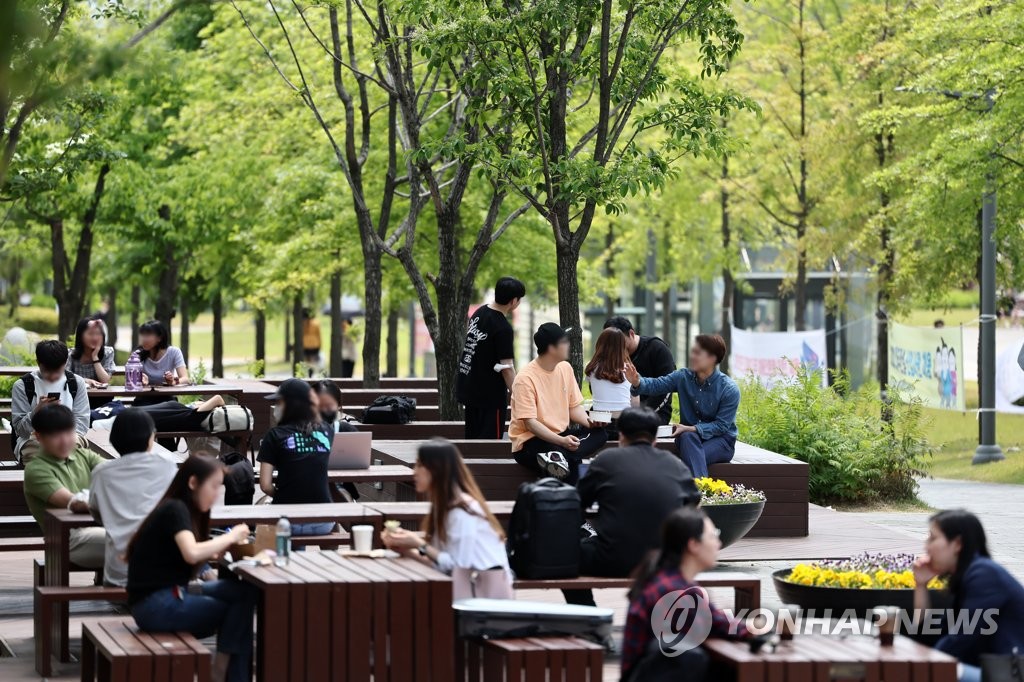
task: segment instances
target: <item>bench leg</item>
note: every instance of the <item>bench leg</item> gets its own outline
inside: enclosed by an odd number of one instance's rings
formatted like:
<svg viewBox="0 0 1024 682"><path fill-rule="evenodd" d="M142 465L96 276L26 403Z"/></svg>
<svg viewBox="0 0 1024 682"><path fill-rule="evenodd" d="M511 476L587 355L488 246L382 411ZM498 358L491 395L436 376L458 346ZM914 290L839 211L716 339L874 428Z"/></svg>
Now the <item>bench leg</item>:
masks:
<svg viewBox="0 0 1024 682"><path fill-rule="evenodd" d="M734 588L734 611L747 610L752 611L760 608L760 584L749 587L738 587Z"/></svg>
<svg viewBox="0 0 1024 682"><path fill-rule="evenodd" d="M81 671L80 676L81 682L94 682L96 674L96 652L95 645L90 635L83 631L81 650L80 669Z"/></svg>
<svg viewBox="0 0 1024 682"><path fill-rule="evenodd" d="M33 620L35 647L35 665L37 673L44 678L50 676L52 672L51 632L52 610L52 605L46 600L42 598L38 590L34 590L34 616Z"/></svg>

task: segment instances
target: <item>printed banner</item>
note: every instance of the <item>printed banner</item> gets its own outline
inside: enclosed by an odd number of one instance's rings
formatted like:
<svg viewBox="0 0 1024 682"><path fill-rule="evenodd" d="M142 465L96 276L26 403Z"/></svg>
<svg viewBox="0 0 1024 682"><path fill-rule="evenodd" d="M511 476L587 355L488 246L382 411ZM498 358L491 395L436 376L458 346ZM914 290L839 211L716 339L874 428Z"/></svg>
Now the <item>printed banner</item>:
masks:
<svg viewBox="0 0 1024 682"><path fill-rule="evenodd" d="M995 406L996 410L1001 412L1024 413L1024 338L1020 338L996 358L996 393Z"/></svg>
<svg viewBox="0 0 1024 682"><path fill-rule="evenodd" d="M928 407L965 411L965 403L962 331L960 327L918 327L889 323L889 383L904 395L917 397Z"/></svg>
<svg viewBox="0 0 1024 682"><path fill-rule="evenodd" d="M731 334L730 374L737 379L753 374L764 384L769 385L795 375L799 367L804 366L821 371L822 384L827 386L826 341L825 329L801 332L752 332L732 327Z"/></svg>

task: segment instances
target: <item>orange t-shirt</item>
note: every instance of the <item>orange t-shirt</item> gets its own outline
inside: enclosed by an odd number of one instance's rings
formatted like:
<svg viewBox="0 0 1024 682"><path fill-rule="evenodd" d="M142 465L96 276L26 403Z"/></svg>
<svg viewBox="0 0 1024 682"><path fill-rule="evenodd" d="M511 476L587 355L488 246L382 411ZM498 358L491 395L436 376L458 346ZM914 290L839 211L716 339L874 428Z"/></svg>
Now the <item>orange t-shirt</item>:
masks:
<svg viewBox="0 0 1024 682"><path fill-rule="evenodd" d="M524 419L536 419L557 434L565 431L570 425L569 411L582 403L583 397L571 366L568 362L561 362L551 371L545 371L535 359L516 374L511 393L511 418L509 433L514 452L521 450L526 441L536 436L526 428Z"/></svg>

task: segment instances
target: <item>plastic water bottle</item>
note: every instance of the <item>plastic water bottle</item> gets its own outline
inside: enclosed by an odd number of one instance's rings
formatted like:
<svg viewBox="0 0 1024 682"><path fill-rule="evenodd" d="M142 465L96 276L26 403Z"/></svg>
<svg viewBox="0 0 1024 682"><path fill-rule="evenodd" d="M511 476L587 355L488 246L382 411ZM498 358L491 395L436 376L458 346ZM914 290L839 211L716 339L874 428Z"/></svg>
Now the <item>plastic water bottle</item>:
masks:
<svg viewBox="0 0 1024 682"><path fill-rule="evenodd" d="M290 522L286 517L281 517L276 525L276 556L274 562L275 566L284 566L288 564L291 550L291 540L292 530Z"/></svg>
<svg viewBox="0 0 1024 682"><path fill-rule="evenodd" d="M143 365L139 357L138 350L134 350L125 365L125 389L128 391L140 391L144 389L142 381Z"/></svg>

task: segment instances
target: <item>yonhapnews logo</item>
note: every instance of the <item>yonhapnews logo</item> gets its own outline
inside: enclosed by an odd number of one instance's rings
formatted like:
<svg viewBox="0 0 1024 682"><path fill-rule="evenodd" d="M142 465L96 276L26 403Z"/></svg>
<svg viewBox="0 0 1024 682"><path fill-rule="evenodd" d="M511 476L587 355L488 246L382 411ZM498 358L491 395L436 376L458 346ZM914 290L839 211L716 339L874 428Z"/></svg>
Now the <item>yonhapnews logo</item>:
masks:
<svg viewBox="0 0 1024 682"><path fill-rule="evenodd" d="M709 597L706 591L701 586L692 586L682 590L678 590L667 593L658 600L651 613L651 627L663 656L674 657L700 646L710 634L712 625L712 615Z"/></svg>

